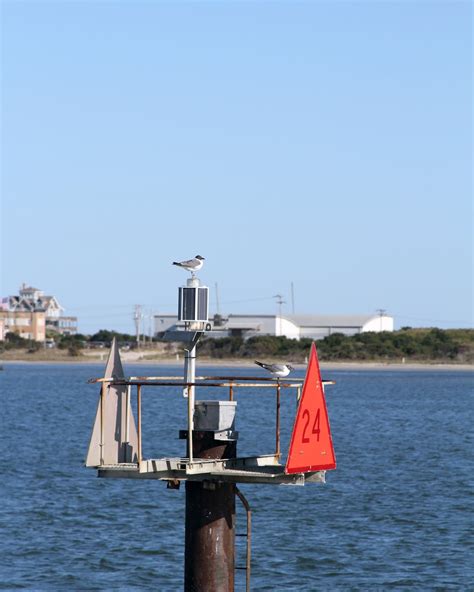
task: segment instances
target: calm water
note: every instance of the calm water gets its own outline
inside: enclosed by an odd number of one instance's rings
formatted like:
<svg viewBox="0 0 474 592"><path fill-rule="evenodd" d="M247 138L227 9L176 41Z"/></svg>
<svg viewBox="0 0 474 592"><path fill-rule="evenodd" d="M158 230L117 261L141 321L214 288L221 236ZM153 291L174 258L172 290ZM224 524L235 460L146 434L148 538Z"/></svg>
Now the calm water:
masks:
<svg viewBox="0 0 474 592"><path fill-rule="evenodd" d="M407 371L325 371L322 377L338 381L327 389L328 407L339 468L327 473L327 484L296 487L262 485L240 486L253 508L253 590L311 591L328 590L474 590L473 529L473 476L474 374L465 372ZM97 479L93 470L82 467L98 399L98 387L85 384L88 377L102 375L101 366L25 365L15 363L0 373L2 442L4 451L1 457L2 533L0 544L0 588L7 590L137 590L172 591L182 589L184 526L184 490L167 490L164 483ZM184 401L177 392L145 389L143 400L145 456L184 455L184 444L176 438L178 429L185 427ZM241 432L240 455L273 452L273 396L238 394L237 429ZM285 395L283 414L283 442L286 447L295 407L294 396ZM157 374L157 367L127 366L126 374ZM238 563L244 564L243 538L238 539ZM236 590L244 590L244 572L237 572ZM239 508L238 531L244 530L244 515ZM176 374L176 368L160 369L160 373ZM199 374L213 371L200 367Z"/></svg>

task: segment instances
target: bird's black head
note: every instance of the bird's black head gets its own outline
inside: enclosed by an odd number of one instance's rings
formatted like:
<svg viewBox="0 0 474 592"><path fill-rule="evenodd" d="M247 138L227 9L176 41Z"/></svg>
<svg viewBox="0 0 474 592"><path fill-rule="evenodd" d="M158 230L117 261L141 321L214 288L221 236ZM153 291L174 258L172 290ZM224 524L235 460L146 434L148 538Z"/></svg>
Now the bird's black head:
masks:
<svg viewBox="0 0 474 592"><path fill-rule="evenodd" d="M292 365L288 364L287 363L287 368L291 371L295 370L294 369L294 367Z"/></svg>
<svg viewBox="0 0 474 592"><path fill-rule="evenodd" d="M195 255L197 256L194 258L201 260L205 260L205 258L199 255Z"/></svg>

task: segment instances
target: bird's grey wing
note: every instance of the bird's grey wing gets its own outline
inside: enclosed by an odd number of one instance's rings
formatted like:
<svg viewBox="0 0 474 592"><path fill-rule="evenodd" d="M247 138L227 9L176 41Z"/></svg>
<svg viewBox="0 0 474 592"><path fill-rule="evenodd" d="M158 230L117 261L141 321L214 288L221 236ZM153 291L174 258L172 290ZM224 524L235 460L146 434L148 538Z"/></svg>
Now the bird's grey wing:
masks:
<svg viewBox="0 0 474 592"><path fill-rule="evenodd" d="M199 260L198 260L194 258L192 259L183 261L179 263L182 266L191 267L195 267L199 265Z"/></svg>
<svg viewBox="0 0 474 592"><path fill-rule="evenodd" d="M274 372L283 372L287 370L286 365L280 364L274 364L269 368Z"/></svg>

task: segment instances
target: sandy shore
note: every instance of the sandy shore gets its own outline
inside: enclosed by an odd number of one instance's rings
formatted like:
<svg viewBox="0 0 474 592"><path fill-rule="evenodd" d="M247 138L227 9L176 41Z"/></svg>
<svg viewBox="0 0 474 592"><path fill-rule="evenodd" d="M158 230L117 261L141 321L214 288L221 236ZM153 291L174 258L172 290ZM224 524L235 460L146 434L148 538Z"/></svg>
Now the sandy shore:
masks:
<svg viewBox="0 0 474 592"><path fill-rule="evenodd" d="M432 362L422 363L400 363L362 362L319 362L322 370L351 370L356 371L365 370L395 370L399 371L422 370L430 371L434 370L451 371L474 371L474 365ZM108 352L104 352L101 356L66 357L62 359L38 360L27 357L23 359L1 360L0 365L6 366L15 364L42 365L48 364L53 365L76 364L86 365L90 364L104 366L107 360ZM179 359L171 358L147 359L147 354L143 352L121 352L121 357L123 364L145 366L174 366L178 368L183 368L183 356ZM198 366L237 367L254 367L253 360L239 359L221 359L199 358ZM294 364L297 369L304 369L307 364Z"/></svg>

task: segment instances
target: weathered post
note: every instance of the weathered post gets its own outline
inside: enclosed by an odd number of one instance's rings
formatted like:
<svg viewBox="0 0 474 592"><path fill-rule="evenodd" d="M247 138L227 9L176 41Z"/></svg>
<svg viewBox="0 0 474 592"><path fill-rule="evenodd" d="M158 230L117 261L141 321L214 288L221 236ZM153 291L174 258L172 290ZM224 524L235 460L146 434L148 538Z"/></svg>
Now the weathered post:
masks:
<svg viewBox="0 0 474 592"><path fill-rule="evenodd" d="M217 481L186 481L185 542L185 575L184 588L185 592L234 592L235 512L235 484ZM227 459L236 457L236 435L233 431L235 408L236 402L204 401L196 403L195 428L193 435L193 459Z"/></svg>

